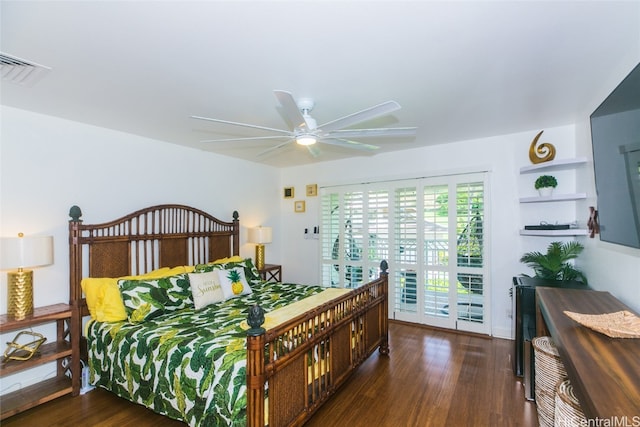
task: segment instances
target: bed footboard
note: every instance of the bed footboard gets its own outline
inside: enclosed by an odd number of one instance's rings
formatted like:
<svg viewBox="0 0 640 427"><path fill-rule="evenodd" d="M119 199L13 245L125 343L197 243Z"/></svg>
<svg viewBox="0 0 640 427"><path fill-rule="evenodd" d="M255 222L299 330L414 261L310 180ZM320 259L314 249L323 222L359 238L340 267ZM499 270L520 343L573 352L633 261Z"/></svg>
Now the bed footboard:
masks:
<svg viewBox="0 0 640 427"><path fill-rule="evenodd" d="M387 355L389 351L388 338L388 282L387 263L383 260L379 278L268 331L261 328L253 328L248 332L247 343L247 426L254 427L268 425L272 427L301 425L345 382L353 371L378 348L381 354ZM269 396L265 401L265 389Z"/></svg>

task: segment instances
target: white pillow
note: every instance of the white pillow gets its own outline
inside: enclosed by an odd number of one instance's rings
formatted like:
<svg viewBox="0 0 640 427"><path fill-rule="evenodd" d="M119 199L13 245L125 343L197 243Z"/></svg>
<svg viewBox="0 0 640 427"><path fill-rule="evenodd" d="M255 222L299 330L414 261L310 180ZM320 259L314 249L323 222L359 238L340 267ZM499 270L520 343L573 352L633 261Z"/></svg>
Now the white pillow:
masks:
<svg viewBox="0 0 640 427"><path fill-rule="evenodd" d="M217 302L225 301L225 296L223 292L217 271L210 271L212 272L198 273L188 273L195 308L196 310Z"/></svg>
<svg viewBox="0 0 640 427"><path fill-rule="evenodd" d="M251 294L252 292L245 275L244 268L240 267L234 267L236 268L221 270L216 270L219 276L220 283L225 300L243 295Z"/></svg>

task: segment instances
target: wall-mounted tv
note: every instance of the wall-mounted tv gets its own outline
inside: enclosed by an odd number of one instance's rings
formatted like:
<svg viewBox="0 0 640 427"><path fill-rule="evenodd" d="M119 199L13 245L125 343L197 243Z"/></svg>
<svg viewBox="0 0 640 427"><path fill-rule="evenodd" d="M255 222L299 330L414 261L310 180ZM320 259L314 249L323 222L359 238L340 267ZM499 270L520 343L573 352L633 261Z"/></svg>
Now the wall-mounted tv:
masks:
<svg viewBox="0 0 640 427"><path fill-rule="evenodd" d="M633 247L640 248L640 63L629 74L590 116L598 215L600 222L600 237L602 241Z"/></svg>

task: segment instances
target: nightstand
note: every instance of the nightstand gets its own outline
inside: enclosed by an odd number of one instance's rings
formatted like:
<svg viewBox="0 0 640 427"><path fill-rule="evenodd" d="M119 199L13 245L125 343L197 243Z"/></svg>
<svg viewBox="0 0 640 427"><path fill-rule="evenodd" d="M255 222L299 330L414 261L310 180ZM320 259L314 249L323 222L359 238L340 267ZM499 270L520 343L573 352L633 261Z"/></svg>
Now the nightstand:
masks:
<svg viewBox="0 0 640 427"><path fill-rule="evenodd" d="M73 311L70 305L61 303L52 305L35 308L33 314L21 320L16 320L6 315L0 315L0 333L27 329L35 325L56 322L57 335L55 340L46 342L41 346L36 354L27 360L18 360L0 361L0 377L12 374L50 362L57 362L57 375L53 377L4 395L0 396L1 420L61 396L69 394L76 394L71 379L66 374L67 370L71 370L71 357L73 349L70 326L73 316ZM67 364L62 364L66 360Z"/></svg>
<svg viewBox="0 0 640 427"><path fill-rule="evenodd" d="M263 268L258 270L260 274L262 279L266 281L270 281L281 282L282 280L282 269L281 265L271 264L265 264Z"/></svg>

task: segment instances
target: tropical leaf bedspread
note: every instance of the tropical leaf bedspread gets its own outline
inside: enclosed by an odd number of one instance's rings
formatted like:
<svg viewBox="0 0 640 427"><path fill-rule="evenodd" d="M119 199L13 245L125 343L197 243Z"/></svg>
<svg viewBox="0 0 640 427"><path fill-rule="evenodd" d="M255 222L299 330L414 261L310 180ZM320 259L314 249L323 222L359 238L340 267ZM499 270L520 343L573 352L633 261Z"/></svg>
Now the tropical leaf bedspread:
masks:
<svg viewBox="0 0 640 427"><path fill-rule="evenodd" d="M225 426L246 425L246 331L241 328L241 322L246 319L248 308L254 304L259 304L268 312L322 291L321 286L259 282L251 282L252 294L208 306L200 310L188 309L167 313L138 325L125 322L90 322L87 333L91 382L115 393L119 396L140 404L169 417L187 422L190 426Z"/></svg>

